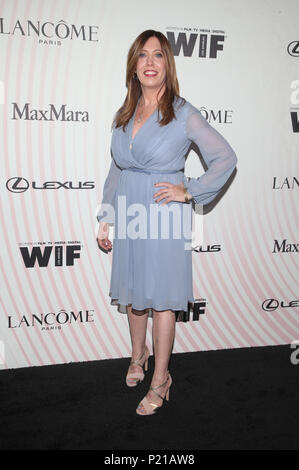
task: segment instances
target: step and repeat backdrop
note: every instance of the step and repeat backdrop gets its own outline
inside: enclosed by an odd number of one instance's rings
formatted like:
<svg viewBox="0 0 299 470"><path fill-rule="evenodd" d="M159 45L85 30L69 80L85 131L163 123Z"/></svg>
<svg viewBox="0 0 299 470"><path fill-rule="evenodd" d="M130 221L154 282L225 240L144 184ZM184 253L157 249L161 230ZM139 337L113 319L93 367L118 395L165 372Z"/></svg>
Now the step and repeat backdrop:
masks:
<svg viewBox="0 0 299 470"><path fill-rule="evenodd" d="M96 238L98 228L96 216L100 206L104 184L111 162L110 144L112 118L126 96L125 77L127 53L134 39L144 30L153 29L163 32L172 44L180 87L180 94L200 110L205 118L229 141L238 158L237 170L221 197L211 205L204 208L202 245L193 247L193 287L198 309L190 312L189 321L177 323L174 353L285 344L299 340L298 261L299 59L298 4L297 0L209 0L162 1L128 0L0 0L0 12L1 240L0 360L2 369L117 358L130 356L131 346L127 317L110 304L109 292L112 252L106 254L99 249ZM186 161L185 175L197 177L204 173L204 168L196 152L192 149ZM152 319L148 321L147 344L152 345Z"/></svg>

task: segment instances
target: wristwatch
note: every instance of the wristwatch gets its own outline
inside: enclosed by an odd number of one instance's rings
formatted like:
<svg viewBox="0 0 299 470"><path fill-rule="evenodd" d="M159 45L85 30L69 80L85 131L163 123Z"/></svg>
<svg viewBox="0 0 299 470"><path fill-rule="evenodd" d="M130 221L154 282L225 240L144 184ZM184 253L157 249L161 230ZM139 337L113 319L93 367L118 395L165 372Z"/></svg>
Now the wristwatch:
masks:
<svg viewBox="0 0 299 470"><path fill-rule="evenodd" d="M189 202L189 201L187 193L187 188L184 187L185 202Z"/></svg>

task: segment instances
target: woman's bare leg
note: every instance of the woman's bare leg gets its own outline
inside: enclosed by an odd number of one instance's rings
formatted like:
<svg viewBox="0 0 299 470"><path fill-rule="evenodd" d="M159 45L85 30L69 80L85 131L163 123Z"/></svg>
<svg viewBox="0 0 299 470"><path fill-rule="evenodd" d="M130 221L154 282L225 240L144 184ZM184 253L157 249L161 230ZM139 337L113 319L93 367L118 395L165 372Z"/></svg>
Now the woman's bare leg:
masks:
<svg viewBox="0 0 299 470"><path fill-rule="evenodd" d="M131 355L133 359L139 359L143 353L145 348L146 336L148 316L148 312L143 315L137 315L132 312L132 306L128 306L128 319L130 331L132 346L132 355ZM129 368L129 373L140 372L141 368L135 364L131 364ZM144 358L139 362L144 363Z"/></svg>
<svg viewBox="0 0 299 470"><path fill-rule="evenodd" d="M152 388L164 383L167 377L167 372L175 336L175 313L169 309L165 311L154 311L153 318L153 338L155 361L155 368L151 383ZM150 401L158 405L162 405L162 400L154 394L156 393L149 390L147 397ZM165 396L168 384L168 383L163 387L159 388L157 391L161 396ZM140 408L143 408L142 404Z"/></svg>

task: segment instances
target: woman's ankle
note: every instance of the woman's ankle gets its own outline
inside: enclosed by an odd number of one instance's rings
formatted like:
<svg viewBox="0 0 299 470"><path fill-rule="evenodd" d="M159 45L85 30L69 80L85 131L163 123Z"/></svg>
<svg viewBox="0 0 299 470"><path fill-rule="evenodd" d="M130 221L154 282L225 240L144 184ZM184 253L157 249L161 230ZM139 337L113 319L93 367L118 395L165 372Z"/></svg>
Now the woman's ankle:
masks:
<svg viewBox="0 0 299 470"><path fill-rule="evenodd" d="M145 348L146 350L145 343L144 345L133 348L132 347L131 357L134 359L143 359L145 355Z"/></svg>
<svg viewBox="0 0 299 470"><path fill-rule="evenodd" d="M164 370L166 371L155 371L152 377L152 383L159 385L163 383L167 380L168 374L168 369Z"/></svg>

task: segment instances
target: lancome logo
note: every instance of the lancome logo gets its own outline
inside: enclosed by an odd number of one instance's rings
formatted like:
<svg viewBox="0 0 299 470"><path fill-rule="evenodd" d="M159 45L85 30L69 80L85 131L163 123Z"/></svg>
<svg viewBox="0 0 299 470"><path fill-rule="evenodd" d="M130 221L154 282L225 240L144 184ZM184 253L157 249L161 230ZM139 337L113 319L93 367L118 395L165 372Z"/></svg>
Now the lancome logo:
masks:
<svg viewBox="0 0 299 470"><path fill-rule="evenodd" d="M98 42L98 26L84 25L77 26L73 24L68 24L64 19L57 22L34 20L36 21L28 20L16 20L16 22L9 27L8 23L5 23L5 18L0 18L0 34L13 35L26 37L35 37L39 38L39 44L52 45L61 45L63 40L71 40L80 39L83 41L87 41Z"/></svg>
<svg viewBox="0 0 299 470"><path fill-rule="evenodd" d="M273 176L273 182L272 189L281 189L292 190L299 187L299 183L298 178L294 177L296 176L290 177L284 177L277 179L279 178L275 176L274 178Z"/></svg>
<svg viewBox="0 0 299 470"><path fill-rule="evenodd" d="M204 107L200 107L199 110L200 112L206 120L210 123L214 123L214 122L226 124L231 124L232 122L232 115L233 111L231 110L221 110L219 109L216 111L212 109L210 110Z"/></svg>
<svg viewBox="0 0 299 470"><path fill-rule="evenodd" d="M223 50L223 43L225 38L224 31L219 30L196 28L188 28L168 27L167 37L171 44L174 56L179 56L181 51L183 56L187 57L196 56L200 58L217 58L218 52ZM174 31L183 29L184 32L179 32L176 38Z"/></svg>
<svg viewBox="0 0 299 470"><path fill-rule="evenodd" d="M41 330L54 330L61 329L61 325L76 323L87 323L94 322L93 315L94 310L81 310L77 312L71 311L66 311L65 309L61 309L58 313L53 312L24 315L20 317L13 315L8 316L8 328L13 328L32 327L39 326Z"/></svg>
<svg viewBox="0 0 299 470"><path fill-rule="evenodd" d="M49 104L49 109L45 110L35 109L30 108L30 103L25 104L21 110L17 103L13 102L13 110L11 119L15 120L20 119L26 120L41 121L61 121L76 122L80 121L84 122L89 121L89 115L87 111L82 111L66 110L66 104L61 105L57 110L54 104Z"/></svg>

